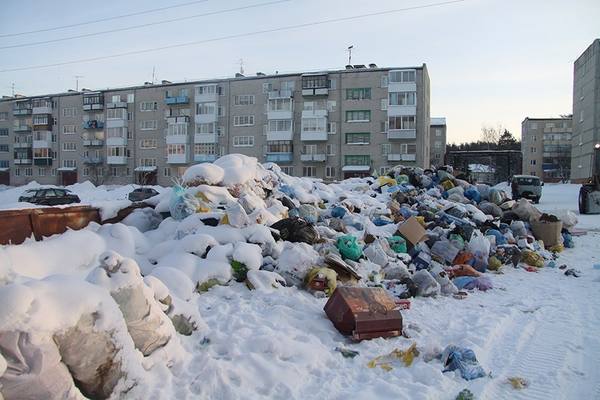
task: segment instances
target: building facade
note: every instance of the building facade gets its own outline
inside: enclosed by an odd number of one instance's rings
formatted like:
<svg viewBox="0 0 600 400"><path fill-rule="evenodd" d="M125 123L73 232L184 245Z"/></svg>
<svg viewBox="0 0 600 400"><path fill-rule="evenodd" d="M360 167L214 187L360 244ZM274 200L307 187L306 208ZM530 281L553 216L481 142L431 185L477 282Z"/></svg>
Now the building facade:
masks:
<svg viewBox="0 0 600 400"><path fill-rule="evenodd" d="M600 39L596 39L574 63L573 110L573 141L571 161L571 177L574 182L583 182L592 177L592 166L594 162L594 146L600 142Z"/></svg>
<svg viewBox="0 0 600 400"><path fill-rule="evenodd" d="M570 179L571 173L571 165L573 121L572 117L562 118L532 118L526 117L522 123L521 147L523 155L522 170L524 174L539 176L546 182L558 182Z"/></svg>
<svg viewBox="0 0 600 400"><path fill-rule="evenodd" d="M447 134L446 117L430 117L430 155L431 165L438 167L444 164L444 159L446 151L446 138Z"/></svg>
<svg viewBox="0 0 600 400"><path fill-rule="evenodd" d="M288 174L334 180L380 172L396 164L430 166L429 78L426 65L410 68L380 68L371 64L348 66L343 70L310 73L243 76L237 73L236 78L182 83L167 82L99 91L82 90L46 96L2 98L0 106L0 184L21 185L33 180L46 184L67 184L88 180L96 184L116 184L135 183L168 185L191 164L212 161L224 154L239 153L255 157L261 162L275 162Z"/></svg>

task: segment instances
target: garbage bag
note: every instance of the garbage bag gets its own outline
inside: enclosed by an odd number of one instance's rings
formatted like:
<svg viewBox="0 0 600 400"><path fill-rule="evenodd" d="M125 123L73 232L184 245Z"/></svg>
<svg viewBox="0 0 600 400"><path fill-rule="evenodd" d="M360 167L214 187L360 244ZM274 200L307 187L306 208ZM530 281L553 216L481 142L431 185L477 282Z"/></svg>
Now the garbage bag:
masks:
<svg viewBox="0 0 600 400"><path fill-rule="evenodd" d="M481 196L478 190L474 187L470 187L464 191L464 196L468 199L473 201L478 204L481 200Z"/></svg>
<svg viewBox="0 0 600 400"><path fill-rule="evenodd" d="M417 287L417 295L425 297L434 296L438 295L442 292L439 284L429 271L423 269L418 271L413 275L412 280Z"/></svg>
<svg viewBox="0 0 600 400"><path fill-rule="evenodd" d="M527 236L527 230L523 221L512 221L510 225L510 229L511 229L515 238L524 237L522 236Z"/></svg>
<svg viewBox="0 0 600 400"><path fill-rule="evenodd" d="M463 250L465 246L465 241L461 235L456 233L453 233L449 235L449 240L452 246L453 246L459 250Z"/></svg>
<svg viewBox="0 0 600 400"><path fill-rule="evenodd" d="M346 235L338 238L336 244L337 247L343 257L354 261L358 261L362 254L362 250L358 244L356 237L350 235Z"/></svg>
<svg viewBox="0 0 600 400"><path fill-rule="evenodd" d="M335 206L331 211L331 216L334 218L343 218L345 215L347 211L344 207L339 206Z"/></svg>
<svg viewBox="0 0 600 400"><path fill-rule="evenodd" d="M188 216L196 212L200 204L197 198L188 193L186 193L184 188L180 185L175 185L172 190L169 206L169 210L172 218L176 220L182 220Z"/></svg>
<svg viewBox="0 0 600 400"><path fill-rule="evenodd" d="M336 287L337 283L337 273L332 269L325 267L315 267L308 272L305 277L305 282L306 286L310 289L317 290L322 290L328 297L332 294Z"/></svg>
<svg viewBox="0 0 600 400"><path fill-rule="evenodd" d="M278 230L282 240L293 242L302 242L313 245L319 238L318 232L313 225L302 219L295 217L286 218L279 221L272 225L271 228Z"/></svg>
<svg viewBox="0 0 600 400"><path fill-rule="evenodd" d="M563 243L564 247L567 248L573 248L574 246L574 244L572 236L568 231L564 230L562 233Z"/></svg>
<svg viewBox="0 0 600 400"><path fill-rule="evenodd" d="M448 240L445 239L435 242L431 249L431 253L436 256L449 263L453 261L458 254L459 250L451 244Z"/></svg>
<svg viewBox="0 0 600 400"><path fill-rule="evenodd" d="M227 223L232 226L236 228L241 228L246 226L250 224L250 221L243 207L237 202L233 202L228 205L226 209Z"/></svg>
<svg viewBox="0 0 600 400"><path fill-rule="evenodd" d="M471 266L466 264L462 264L460 265L456 265L451 268L448 272L452 277L469 276L471 276L476 277L481 275L481 273L476 270Z"/></svg>
<svg viewBox="0 0 600 400"><path fill-rule="evenodd" d="M503 191L499 189L495 188L491 188L489 191L488 196L489 201L494 204L499 205L504 202L507 198L506 193Z"/></svg>
<svg viewBox="0 0 600 400"><path fill-rule="evenodd" d="M64 399L73 400L81 398L70 373L65 364L61 362L61 357L56 344L50 337L32 340L31 334L23 332L0 332L0 352L4 355L7 365L7 370L0 374L0 397L4 396L5 400L20 399L27 400L50 399Z"/></svg>
<svg viewBox="0 0 600 400"><path fill-rule="evenodd" d="M463 348L453 345L448 345L442 353L442 362L444 366L443 372L458 370L460 373L463 379L468 380L484 377L486 374L482 367L478 363L475 353L471 349Z"/></svg>
<svg viewBox="0 0 600 400"><path fill-rule="evenodd" d="M492 236L494 237L496 246L504 245L508 243L506 238L499 230L495 229L488 229L486 232L486 236Z"/></svg>
<svg viewBox="0 0 600 400"><path fill-rule="evenodd" d="M559 210L552 213L555 215L563 222L563 228L564 228L570 231L573 227L575 227L578 222L578 219L576 214L569 210Z"/></svg>
<svg viewBox="0 0 600 400"><path fill-rule="evenodd" d="M406 278L410 278L410 274L407 267L403 262L399 261L395 261L390 263L381 270L383 274L385 279L401 280Z"/></svg>
<svg viewBox="0 0 600 400"><path fill-rule="evenodd" d="M312 224L316 224L318 220L319 214L316 208L309 204L303 204L296 208L289 211L289 217L299 217Z"/></svg>
<svg viewBox="0 0 600 400"><path fill-rule="evenodd" d="M460 290L464 289L468 290L472 290L477 289L482 291L486 291L493 288L493 285L490 279L484 276L472 277L474 276L463 276L453 279L452 281L456 287Z"/></svg>
<svg viewBox="0 0 600 400"><path fill-rule="evenodd" d="M536 208L526 199L522 198L514 205L511 211L519 217L523 221L536 221L540 218L542 213Z"/></svg>
<svg viewBox="0 0 600 400"><path fill-rule="evenodd" d="M543 267L544 263L544 260L542 256L536 252L526 249L521 252L521 260L527 264L531 266L533 266L539 268Z"/></svg>
<svg viewBox="0 0 600 400"><path fill-rule="evenodd" d="M363 252L367 259L372 262L384 268L388 263L388 256L385 250L379 241L375 241L364 248Z"/></svg>
<svg viewBox="0 0 600 400"><path fill-rule="evenodd" d="M449 278L448 274L446 272L442 267L442 266L437 263L432 264L430 271L431 274L440 286L441 294L446 295L451 295L457 293L458 291L457 287L454 284Z"/></svg>
<svg viewBox="0 0 600 400"><path fill-rule="evenodd" d="M389 244L391 249L396 253L407 253L407 247L406 242L404 238L400 236L392 236L387 238L387 240Z"/></svg>
<svg viewBox="0 0 600 400"><path fill-rule="evenodd" d="M487 267L490 249L490 242L480 233L476 231L471 238L467 246L467 250L473 254L474 258L474 268L480 272L484 272Z"/></svg>
<svg viewBox="0 0 600 400"><path fill-rule="evenodd" d="M501 208L497 205L491 202L483 201L479 203L478 208L484 213L488 215L490 215L494 217L501 217L503 213Z"/></svg>

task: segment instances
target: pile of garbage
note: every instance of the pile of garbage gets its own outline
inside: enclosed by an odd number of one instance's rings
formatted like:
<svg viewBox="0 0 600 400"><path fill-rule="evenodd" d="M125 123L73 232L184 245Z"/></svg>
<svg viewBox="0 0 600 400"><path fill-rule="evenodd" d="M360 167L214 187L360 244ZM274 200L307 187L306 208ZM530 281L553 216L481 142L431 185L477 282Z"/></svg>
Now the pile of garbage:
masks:
<svg viewBox="0 0 600 400"><path fill-rule="evenodd" d="M180 354L178 335L192 335L207 328L191 300L218 285L244 284L250 290L273 291L284 286L302 287L316 296L329 299L325 311L335 327L358 340L402 335L402 316L398 310L411 308L411 297L452 296L462 300L473 290L486 291L494 288L491 275L507 268L521 268L532 272L556 265L557 252L574 245L570 231L578 221L573 213L543 214L526 200L512 201L502 190L482 184L472 184L453 176L450 166L434 170L397 166L380 177L354 178L328 185L315 179L286 176L276 164L261 164L254 158L232 153L213 162L191 166L172 190L155 197L155 210L145 210L137 216L145 226L152 226L143 239L153 245L139 246L130 258L111 251L101 254L85 281L77 283L48 278L39 281L0 276L0 298L6 304L22 304L0 313L0 367L6 358L8 372L0 371L0 384L6 398L27 389L32 397L50 394L63 398L78 391L90 397L103 398L140 386L141 367L122 354L138 350L139 359L161 359L174 364ZM459 369L466 380L484 376L483 370L466 365L477 361L468 349L449 347L441 356L446 370ZM127 242L123 224L99 229L109 230L114 242ZM419 353L413 349L389 357L410 360ZM47 315L57 318L52 324L37 325L30 322ZM89 300L78 305L76 293L89 293ZM73 349L91 354L89 359L79 360ZM40 364L37 374L22 373ZM47 304L42 308L28 306L35 303Z"/></svg>

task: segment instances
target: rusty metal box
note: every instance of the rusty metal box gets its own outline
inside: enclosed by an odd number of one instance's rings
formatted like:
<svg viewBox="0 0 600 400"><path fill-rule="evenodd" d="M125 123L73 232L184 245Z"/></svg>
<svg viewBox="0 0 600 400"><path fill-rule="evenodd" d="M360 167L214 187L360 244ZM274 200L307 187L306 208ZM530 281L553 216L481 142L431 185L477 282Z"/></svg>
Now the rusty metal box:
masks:
<svg viewBox="0 0 600 400"><path fill-rule="evenodd" d="M351 335L353 339L358 340L369 339L379 337L390 337L402 335L402 317L394 300L383 288L337 287L324 307L325 312L336 328L344 335Z"/></svg>

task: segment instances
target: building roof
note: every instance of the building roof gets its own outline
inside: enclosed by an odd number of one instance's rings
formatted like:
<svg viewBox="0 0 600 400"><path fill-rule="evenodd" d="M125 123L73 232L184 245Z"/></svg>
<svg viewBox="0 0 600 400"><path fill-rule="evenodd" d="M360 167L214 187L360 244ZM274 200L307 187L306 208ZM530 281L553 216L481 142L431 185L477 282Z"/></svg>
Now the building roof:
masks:
<svg viewBox="0 0 600 400"><path fill-rule="evenodd" d="M559 121L572 120L573 117L572 116L570 117L563 117L555 118L551 117L547 118L537 118L525 117L525 120L524 118L523 123L526 121L548 121L555 120Z"/></svg>
<svg viewBox="0 0 600 400"><path fill-rule="evenodd" d="M444 117L431 117L430 120L430 125L436 125L445 126L446 124L446 118Z"/></svg>

